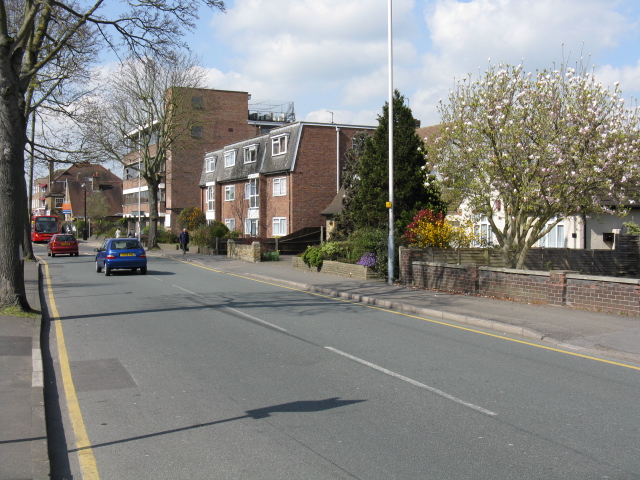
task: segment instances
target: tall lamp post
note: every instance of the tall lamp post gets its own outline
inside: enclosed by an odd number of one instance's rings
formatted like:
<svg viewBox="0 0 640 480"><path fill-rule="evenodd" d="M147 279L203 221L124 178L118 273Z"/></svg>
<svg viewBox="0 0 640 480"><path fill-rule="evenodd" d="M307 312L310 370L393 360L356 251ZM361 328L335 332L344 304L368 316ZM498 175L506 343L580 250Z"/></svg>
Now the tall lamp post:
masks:
<svg viewBox="0 0 640 480"><path fill-rule="evenodd" d="M393 161L393 70L393 54L392 31L392 0L388 0L388 70L389 84L388 117L389 124L388 128L389 156L389 200L387 204L389 212L388 258L388 284L393 284L394 278L394 259L395 255L394 234L394 214L393 210L394 192L393 184L394 180L393 170L394 166Z"/></svg>
<svg viewBox="0 0 640 480"><path fill-rule="evenodd" d="M81 185L84 189L84 226L82 234L83 236L83 240L87 241L87 230L88 226L87 215L87 193L86 182Z"/></svg>

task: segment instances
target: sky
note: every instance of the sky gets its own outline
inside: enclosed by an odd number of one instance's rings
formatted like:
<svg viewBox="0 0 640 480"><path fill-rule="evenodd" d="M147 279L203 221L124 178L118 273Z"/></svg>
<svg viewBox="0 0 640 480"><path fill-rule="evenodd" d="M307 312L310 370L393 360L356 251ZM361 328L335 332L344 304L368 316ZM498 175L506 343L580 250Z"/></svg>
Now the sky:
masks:
<svg viewBox="0 0 640 480"><path fill-rule="evenodd" d="M193 52L200 55L212 88L248 91L253 101L294 102L297 120L375 126L389 93L388 66L388 0L227 0L225 13L201 9L196 30L185 38ZM393 86L405 96L414 116L425 126L439 123L438 102L446 99L455 80L472 74L475 79L490 63L522 64L527 71L554 67L566 60L572 66L582 57L593 69L597 81L610 88L618 80L624 99L631 100L640 96L640 0L393 0Z"/></svg>

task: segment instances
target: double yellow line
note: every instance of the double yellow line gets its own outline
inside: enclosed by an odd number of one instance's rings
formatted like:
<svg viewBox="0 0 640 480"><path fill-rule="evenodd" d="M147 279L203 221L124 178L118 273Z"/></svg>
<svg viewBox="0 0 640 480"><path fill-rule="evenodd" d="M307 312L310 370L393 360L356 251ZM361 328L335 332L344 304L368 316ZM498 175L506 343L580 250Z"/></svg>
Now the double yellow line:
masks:
<svg viewBox="0 0 640 480"><path fill-rule="evenodd" d="M47 285L49 303L51 314L51 320L55 326L60 367L70 418L72 424L81 472L83 480L99 480L99 475L97 466L85 426L76 393L71 373L67 351L62 327L58 310L55 301L53 293L53 289L47 263L41 259L38 260L45 266L45 277Z"/></svg>

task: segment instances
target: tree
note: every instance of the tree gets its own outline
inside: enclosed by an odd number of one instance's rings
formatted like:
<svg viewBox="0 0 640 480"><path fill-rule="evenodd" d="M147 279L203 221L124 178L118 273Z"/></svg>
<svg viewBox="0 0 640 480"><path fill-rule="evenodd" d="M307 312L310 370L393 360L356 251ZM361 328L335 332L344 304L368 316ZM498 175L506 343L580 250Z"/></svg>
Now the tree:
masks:
<svg viewBox="0 0 640 480"><path fill-rule="evenodd" d="M194 230L203 225L206 224L206 217L203 211L198 207L188 207L183 209L180 213L177 221L180 228L186 228L189 230Z"/></svg>
<svg viewBox="0 0 640 480"><path fill-rule="evenodd" d="M487 218L497 239L506 265L522 269L528 250L566 216L611 211L607 204L621 204L636 184L639 146L637 109L625 109L617 84L614 91L604 89L581 63L574 68L562 68L526 74L520 64L516 67L506 65L490 66L481 78L474 81L469 77L457 82L447 104L441 103L439 108L443 127L430 146L430 160L441 176L443 185L456 190L472 211ZM499 201L504 210L494 208Z"/></svg>
<svg viewBox="0 0 640 480"><path fill-rule="evenodd" d="M0 307L15 306L24 310L30 310L25 293L23 271L19 256L19 247L23 240L22 234L27 217L27 200L24 176L24 153L27 142L27 91L35 77L58 59L67 46L86 32L84 26L94 26L105 45L113 47L124 46L133 50L144 47L161 52L169 45L175 46L184 29L193 28L199 3L214 8L224 8L224 2L216 0L202 0L198 2L183 0L166 0L135 2L127 0L129 10L110 18L100 12L105 0L96 0L83 8L76 2L69 0L44 0L37 2L22 0L0 0L0 147L0 245Z"/></svg>
<svg viewBox="0 0 640 480"><path fill-rule="evenodd" d="M202 88L204 81L205 71L198 67L196 59L190 54L175 53L161 56L149 52L150 56L142 58L132 57L122 62L100 98L87 105L86 120L86 137L95 154L119 163L136 172L145 180L148 190L149 212L150 219L148 245L149 249L158 248L157 235L159 187L165 180L167 160L174 146L182 138L190 135L198 111L192 107L193 88Z"/></svg>
<svg viewBox="0 0 640 480"><path fill-rule="evenodd" d="M343 184L345 195L343 202L343 210L337 219L339 232L348 234L359 228L368 227L382 229L388 226L388 211L386 205L389 187L388 134L389 103L385 103L382 115L378 117L379 124L374 134L354 136L353 146L346 156ZM410 108L406 106L404 97L396 90L393 97L394 127L394 207L397 220L395 227L398 238L416 212L422 208L429 208L435 211L444 211L445 207L440 198L435 179L425 168L425 157L423 143L415 130L416 123Z"/></svg>

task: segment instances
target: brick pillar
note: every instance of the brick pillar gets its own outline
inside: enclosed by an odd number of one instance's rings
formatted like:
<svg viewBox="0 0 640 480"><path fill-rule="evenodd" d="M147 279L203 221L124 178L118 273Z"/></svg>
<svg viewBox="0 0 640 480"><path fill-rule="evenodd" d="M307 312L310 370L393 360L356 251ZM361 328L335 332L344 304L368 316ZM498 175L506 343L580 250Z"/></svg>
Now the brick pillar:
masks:
<svg viewBox="0 0 640 480"><path fill-rule="evenodd" d="M466 269L465 277L466 275L465 287L466 293L473 295L477 294L479 290L479 266L475 264L471 264L466 266L465 271Z"/></svg>
<svg viewBox="0 0 640 480"><path fill-rule="evenodd" d="M566 276L570 272L562 270L555 270L550 272L548 283L548 305L564 306L566 303L566 291L567 287Z"/></svg>
<svg viewBox="0 0 640 480"><path fill-rule="evenodd" d="M408 248L400 247L399 252L400 260L401 278L401 283L405 285L410 285L414 282L412 266L413 258L412 249Z"/></svg>

